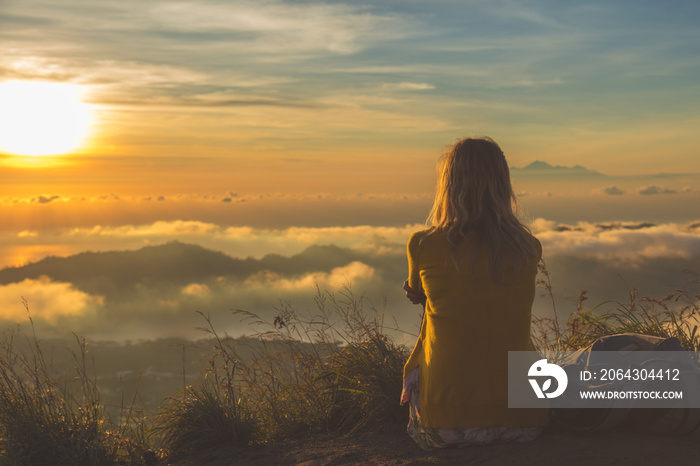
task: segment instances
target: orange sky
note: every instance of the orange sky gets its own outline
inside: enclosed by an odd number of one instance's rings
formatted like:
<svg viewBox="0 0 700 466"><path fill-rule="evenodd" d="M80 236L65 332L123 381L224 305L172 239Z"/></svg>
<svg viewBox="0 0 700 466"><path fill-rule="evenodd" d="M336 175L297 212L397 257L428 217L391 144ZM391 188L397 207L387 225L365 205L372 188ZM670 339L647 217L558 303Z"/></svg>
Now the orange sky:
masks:
<svg viewBox="0 0 700 466"><path fill-rule="evenodd" d="M274 1L257 4L243 1L186 3L158 0L145 7L109 0L96 5L40 0L32 4L4 1L2 6L0 82L0 197L22 196L222 194L228 192L348 195L355 192L423 194L432 190L434 164L444 146L464 135L489 135L501 144L513 167L544 160L554 165L581 165L615 176L700 172L699 73L696 50L688 45L698 42L696 3L685 3L671 10L656 2L563 4L486 2L339 3ZM26 161L8 139L25 138L25 153L54 132L65 135L74 130L83 109L93 118L81 145L65 154ZM38 85L26 97L1 92L4 85L19 83ZM82 103L70 104L69 93Z"/></svg>

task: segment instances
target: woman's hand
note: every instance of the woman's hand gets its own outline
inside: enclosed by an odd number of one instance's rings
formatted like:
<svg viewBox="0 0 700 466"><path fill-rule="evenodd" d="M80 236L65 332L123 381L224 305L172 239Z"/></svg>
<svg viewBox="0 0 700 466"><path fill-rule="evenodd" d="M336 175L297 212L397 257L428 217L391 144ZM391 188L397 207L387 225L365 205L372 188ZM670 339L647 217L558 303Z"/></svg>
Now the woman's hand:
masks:
<svg viewBox="0 0 700 466"><path fill-rule="evenodd" d="M421 291L417 291L410 287L407 279L404 284L403 288L406 292L407 298L414 304L425 304L426 300L425 294Z"/></svg>

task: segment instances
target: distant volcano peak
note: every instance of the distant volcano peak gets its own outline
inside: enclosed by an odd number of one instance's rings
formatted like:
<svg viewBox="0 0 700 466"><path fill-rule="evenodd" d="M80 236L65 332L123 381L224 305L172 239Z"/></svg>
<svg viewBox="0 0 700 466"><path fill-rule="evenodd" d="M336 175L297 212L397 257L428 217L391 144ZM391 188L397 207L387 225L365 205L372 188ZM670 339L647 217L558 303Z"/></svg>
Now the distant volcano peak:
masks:
<svg viewBox="0 0 700 466"><path fill-rule="evenodd" d="M522 168L525 169L549 169L554 168L553 166L548 163L544 161L541 161L537 160Z"/></svg>
<svg viewBox="0 0 700 466"><path fill-rule="evenodd" d="M606 176L597 171L586 168L580 165L576 165L572 167L556 165L552 165L544 161L537 160L524 167L512 167L511 169L515 174L522 175L555 175L598 176Z"/></svg>

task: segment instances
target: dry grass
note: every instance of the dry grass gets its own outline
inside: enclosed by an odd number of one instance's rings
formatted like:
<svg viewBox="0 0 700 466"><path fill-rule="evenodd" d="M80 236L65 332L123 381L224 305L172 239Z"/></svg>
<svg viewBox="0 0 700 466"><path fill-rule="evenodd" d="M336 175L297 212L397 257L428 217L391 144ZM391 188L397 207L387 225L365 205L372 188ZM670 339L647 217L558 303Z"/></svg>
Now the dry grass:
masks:
<svg viewBox="0 0 700 466"><path fill-rule="evenodd" d="M404 346L397 345L385 334L381 316L365 297L356 297L347 287L337 295L317 290L314 311L300 312L287 303L282 303L272 324L263 322L255 315L242 311L236 311L239 316L261 329L248 341L247 350L253 353L252 359L239 357L236 349L217 337L220 343L217 350L224 367L236 365L237 371L235 379L259 423L257 441L262 442L274 441L317 429L328 431L348 431L361 427L369 422L380 422L400 416L401 409L397 404L402 385L402 371L409 352ZM216 336L211 326L207 330Z"/></svg>
<svg viewBox="0 0 700 466"><path fill-rule="evenodd" d="M597 339L603 336L624 333L636 333L667 338L676 336L687 351L695 352L700 350L700 335L698 331L700 308L700 280L696 274L687 272L689 279L686 285L661 298L639 297L637 289L633 288L629 293L629 303L603 302L588 310L582 305L587 299L585 289L579 295L576 311L562 324L558 318L533 318L533 339L539 351L573 351L590 345ZM550 297L554 306L555 301L546 268L541 264L541 271L544 277L541 281L546 296Z"/></svg>
<svg viewBox="0 0 700 466"><path fill-rule="evenodd" d="M264 322L253 314L238 310L235 315L257 327L254 335L237 340L219 335L207 315L201 314L206 324L202 329L212 338L208 361L198 385L186 387L163 404L151 430L150 421L132 406L123 410L119 424L106 417L84 339L76 337L75 367L70 373L58 374L51 372L35 334L28 337L18 332L8 332L0 346L0 464L67 465L146 464L155 457L152 451L158 445L161 456L171 460L223 444L244 446L251 443L264 444L318 431L349 433L364 427L407 418L405 409L397 405L402 387L402 370L410 349L391 341L381 315L367 298L357 297L347 288L335 294L317 290L314 310L300 311L283 302L273 322ZM539 350L577 350L605 335L629 332L678 338L689 352L700 349L697 318L700 308L697 275L687 286L659 299L639 298L633 289L628 303L603 303L586 310L586 290L580 294L576 311L563 323L558 319L533 319L533 336ZM556 307L548 272L543 265L540 285ZM15 351L15 339L27 338L30 352Z"/></svg>
<svg viewBox="0 0 700 466"><path fill-rule="evenodd" d="M127 463L134 464L140 459L143 452L138 429L131 430L137 422L133 409L128 411L121 426L113 425L105 414L97 386L94 371L89 371L86 341L76 336L78 351L73 353L76 364L73 370L62 374L53 373L42 351L30 316L32 332L31 336L24 335L18 331L8 331L0 345L0 463L8 465L101 465ZM29 344L29 352L16 351L15 343L18 338L25 338Z"/></svg>

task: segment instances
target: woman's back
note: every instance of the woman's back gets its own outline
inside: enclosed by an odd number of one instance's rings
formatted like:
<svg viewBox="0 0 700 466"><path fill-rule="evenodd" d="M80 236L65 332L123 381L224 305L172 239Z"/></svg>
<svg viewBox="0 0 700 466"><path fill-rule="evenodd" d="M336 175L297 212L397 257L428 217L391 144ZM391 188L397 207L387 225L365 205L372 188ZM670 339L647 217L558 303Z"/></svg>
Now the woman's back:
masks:
<svg viewBox="0 0 700 466"><path fill-rule="evenodd" d="M449 241L443 231L433 229L415 233L408 244L409 266L409 287L423 290L427 298L425 315L419 342L408 361L405 372L420 366L420 397L422 422L428 427L459 428L493 426L514 427L546 424L546 413L507 409L507 351L533 351L530 341L531 308L535 292L535 279L542 248L536 238L528 236L537 255L531 256L514 271L515 255L506 249L501 253L500 279L493 274L488 262L490 252L487 245L481 245L474 231L468 231L457 245Z"/></svg>

